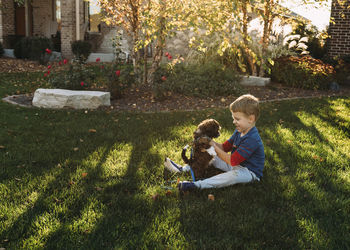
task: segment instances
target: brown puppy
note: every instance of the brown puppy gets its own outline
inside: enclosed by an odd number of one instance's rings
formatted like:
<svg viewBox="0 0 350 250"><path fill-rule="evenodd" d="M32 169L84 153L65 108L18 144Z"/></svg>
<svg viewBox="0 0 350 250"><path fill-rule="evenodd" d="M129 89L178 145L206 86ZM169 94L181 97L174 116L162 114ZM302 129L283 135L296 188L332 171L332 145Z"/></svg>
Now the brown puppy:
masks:
<svg viewBox="0 0 350 250"><path fill-rule="evenodd" d="M186 151L188 147L188 145L185 146L182 152L182 157L185 163L191 166L196 180L210 177L217 174L223 172L210 165L210 162L213 158L213 156L209 154L206 150L210 148L209 142L210 142L212 138L217 138L220 134L220 129L221 129L220 125L216 120L212 119L206 119L199 124L197 128L193 134L194 139L192 143L192 152L189 160L186 155Z"/></svg>

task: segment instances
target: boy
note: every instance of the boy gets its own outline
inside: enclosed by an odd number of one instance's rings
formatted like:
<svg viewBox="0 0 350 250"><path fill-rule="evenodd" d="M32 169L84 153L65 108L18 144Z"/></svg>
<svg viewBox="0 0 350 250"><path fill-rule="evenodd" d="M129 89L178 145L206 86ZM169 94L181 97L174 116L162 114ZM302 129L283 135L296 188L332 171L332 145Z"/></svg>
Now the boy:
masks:
<svg viewBox="0 0 350 250"><path fill-rule="evenodd" d="M259 181L263 174L264 163L265 157L263 144L255 124L260 115L259 102L257 98L251 95L243 95L230 104L230 109L233 119L233 123L236 127L232 136L221 145L213 140L209 144L213 147L207 152L215 156L212 163L215 167L224 171L224 173L202 180L194 182L183 181L178 184L178 190L184 191L196 188L204 189L207 188L218 188L240 183L246 183L254 181ZM189 166L182 167L167 158L164 164L167 169L173 172L189 171ZM231 155L226 153L231 151Z"/></svg>

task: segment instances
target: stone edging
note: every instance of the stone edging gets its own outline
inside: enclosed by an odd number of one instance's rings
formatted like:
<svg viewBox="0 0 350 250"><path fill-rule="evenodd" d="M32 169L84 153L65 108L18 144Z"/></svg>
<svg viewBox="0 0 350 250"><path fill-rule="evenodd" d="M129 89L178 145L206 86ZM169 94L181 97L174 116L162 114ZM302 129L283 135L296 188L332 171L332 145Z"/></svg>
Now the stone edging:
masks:
<svg viewBox="0 0 350 250"><path fill-rule="evenodd" d="M30 105L21 104L11 100L12 97L12 99L16 98L21 97L26 95L11 95L13 96L9 96L2 98L3 101L11 104L27 108L31 108L34 106Z"/></svg>

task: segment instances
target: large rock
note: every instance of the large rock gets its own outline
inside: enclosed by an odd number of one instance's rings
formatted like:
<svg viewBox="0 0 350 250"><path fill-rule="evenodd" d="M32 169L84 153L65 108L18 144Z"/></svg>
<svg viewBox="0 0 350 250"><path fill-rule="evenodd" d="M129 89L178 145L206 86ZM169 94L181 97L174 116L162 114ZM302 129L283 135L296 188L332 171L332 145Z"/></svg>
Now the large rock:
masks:
<svg viewBox="0 0 350 250"><path fill-rule="evenodd" d="M272 79L268 78L253 76L243 76L241 81L240 82L241 85L248 86L265 86L271 82L271 80Z"/></svg>
<svg viewBox="0 0 350 250"><path fill-rule="evenodd" d="M59 109L63 108L86 109L95 109L101 106L110 106L110 92L92 91L81 91L58 89L37 89L34 94L33 100L32 102L33 106L44 108L48 108Z"/></svg>

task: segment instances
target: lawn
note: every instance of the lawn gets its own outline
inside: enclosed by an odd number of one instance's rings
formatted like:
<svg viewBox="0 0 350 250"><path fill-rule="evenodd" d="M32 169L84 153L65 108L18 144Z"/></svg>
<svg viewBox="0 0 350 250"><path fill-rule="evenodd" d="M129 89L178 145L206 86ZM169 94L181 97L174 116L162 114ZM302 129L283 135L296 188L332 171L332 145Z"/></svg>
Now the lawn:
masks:
<svg viewBox="0 0 350 250"><path fill-rule="evenodd" d="M175 187L177 179L190 179L190 175L172 175L164 171L163 160L166 155L181 163L181 148L191 140L192 131L201 120L212 116L222 124L222 133L218 141L224 142L234 130L229 109L210 109L192 112L150 113L133 113L123 112L26 109L0 101L0 248L12 249L27 248L72 249L148 248L249 249L273 248L278 249L350 249L350 97L339 97L266 103L262 103L262 114L257 126L264 142L266 157L264 176L261 182L218 189L196 191L182 196L174 188L170 193L166 187ZM44 84L39 74L0 74L0 96L31 91ZM208 194L215 195L215 201L208 201ZM151 198L158 193L157 199Z"/></svg>

